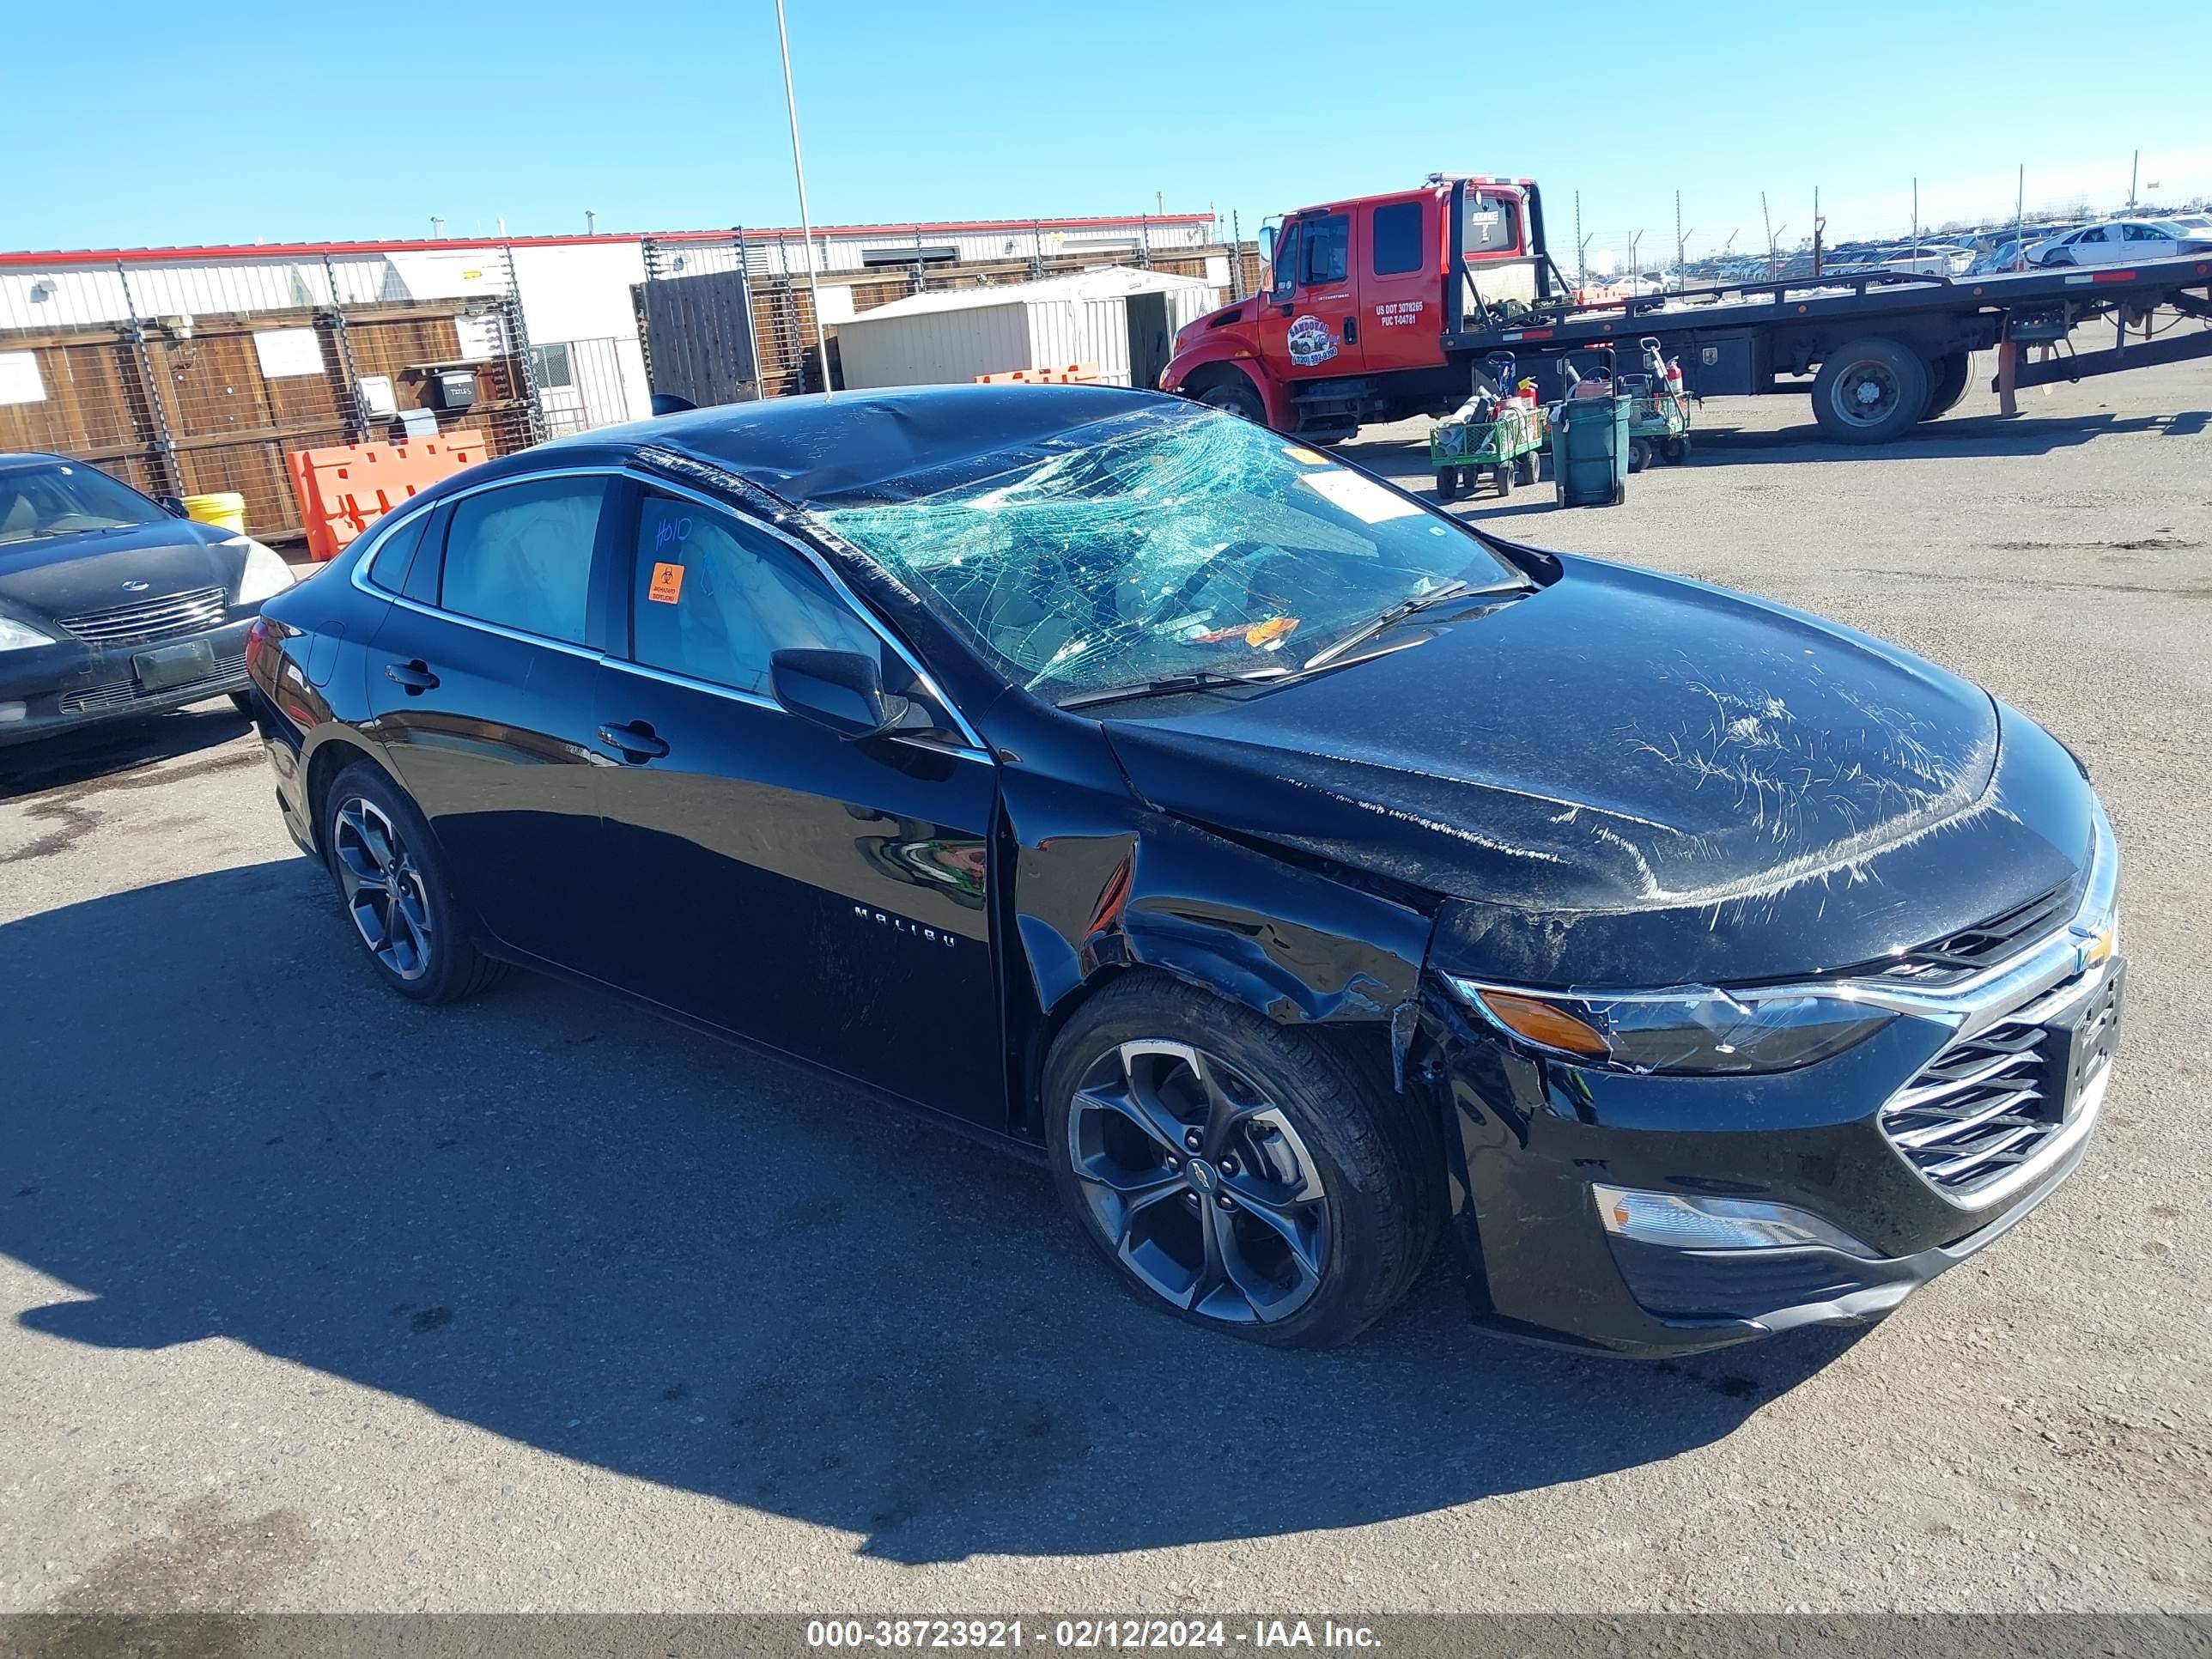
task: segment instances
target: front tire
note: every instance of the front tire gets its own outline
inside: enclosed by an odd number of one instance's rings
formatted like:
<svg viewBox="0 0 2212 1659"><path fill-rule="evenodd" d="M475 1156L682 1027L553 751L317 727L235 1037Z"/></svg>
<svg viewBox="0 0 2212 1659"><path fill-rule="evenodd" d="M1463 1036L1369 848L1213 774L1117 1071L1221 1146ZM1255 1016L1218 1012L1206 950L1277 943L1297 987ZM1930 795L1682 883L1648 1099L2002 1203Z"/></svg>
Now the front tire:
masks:
<svg viewBox="0 0 2212 1659"><path fill-rule="evenodd" d="M482 989L495 977L499 965L476 948L426 822L407 794L375 766L359 762L340 773L325 795L320 830L325 858L346 913L380 977L392 989L417 1003L439 1004L459 1000Z"/></svg>
<svg viewBox="0 0 2212 1659"><path fill-rule="evenodd" d="M1107 986L1077 1013L1055 1042L1045 1064L1043 1107L1054 1181L1074 1221L1138 1297L1210 1328L1269 1346L1326 1346L1350 1340L1404 1296L1432 1249L1444 1212L1440 1152L1419 1105L1390 1091L1376 1056L1368 1064L1332 1034L1286 1027L1142 973Z"/></svg>
<svg viewBox="0 0 2212 1659"><path fill-rule="evenodd" d="M1267 423L1265 407L1257 390L1241 372L1231 371L1196 394L1197 402L1227 411L1263 428Z"/></svg>

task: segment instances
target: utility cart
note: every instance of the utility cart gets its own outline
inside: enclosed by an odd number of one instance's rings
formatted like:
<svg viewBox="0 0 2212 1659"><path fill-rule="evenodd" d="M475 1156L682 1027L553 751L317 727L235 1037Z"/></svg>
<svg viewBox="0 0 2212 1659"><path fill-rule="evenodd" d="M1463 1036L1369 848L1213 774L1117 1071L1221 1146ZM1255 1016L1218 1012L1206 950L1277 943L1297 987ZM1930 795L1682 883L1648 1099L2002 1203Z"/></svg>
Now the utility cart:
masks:
<svg viewBox="0 0 2212 1659"><path fill-rule="evenodd" d="M1629 397L1629 471L1638 471L1658 459L1674 465L1686 460L1689 452L1690 408L1688 397L1680 388L1679 374L1669 380L1656 337L1646 337L1638 343L1649 372L1620 376L1617 388Z"/></svg>
<svg viewBox="0 0 2212 1659"><path fill-rule="evenodd" d="M1579 348L1559 360L1568 395L1550 410L1550 441L1557 506L1620 506L1626 499L1626 479L1629 470L1631 398L1622 394L1614 352L1610 347ZM1580 371L1582 362L1594 362L1598 373L1586 376Z"/></svg>
<svg viewBox="0 0 2212 1659"><path fill-rule="evenodd" d="M1537 483L1548 428L1542 408L1515 389L1514 360L1509 353L1493 353L1487 360L1475 394L1450 418L1431 428L1431 458L1437 478L1436 499L1445 503L1473 492L1486 476L1502 497L1516 485Z"/></svg>

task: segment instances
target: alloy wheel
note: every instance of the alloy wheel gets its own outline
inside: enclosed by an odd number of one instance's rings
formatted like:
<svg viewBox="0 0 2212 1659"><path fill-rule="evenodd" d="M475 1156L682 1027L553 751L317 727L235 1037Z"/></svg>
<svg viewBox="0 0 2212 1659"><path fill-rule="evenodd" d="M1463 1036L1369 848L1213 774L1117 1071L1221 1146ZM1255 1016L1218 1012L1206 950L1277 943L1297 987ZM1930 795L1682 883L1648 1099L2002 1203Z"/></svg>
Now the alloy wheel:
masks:
<svg viewBox="0 0 2212 1659"><path fill-rule="evenodd" d="M1186 1044L1160 1039L1121 1043L1093 1061L1069 1103L1068 1140L1074 1176L1091 1214L1119 1259L1147 1287L1177 1308L1231 1323L1279 1321L1296 1312L1319 1289L1328 1257L1329 1227L1327 1196L1316 1164L1284 1112L1251 1080L1214 1056Z"/></svg>
<svg viewBox="0 0 2212 1659"><path fill-rule="evenodd" d="M375 803L356 796L341 805L334 819L334 862L345 904L365 943L382 964L404 981L420 979L431 968L434 930L422 871L393 822Z"/></svg>

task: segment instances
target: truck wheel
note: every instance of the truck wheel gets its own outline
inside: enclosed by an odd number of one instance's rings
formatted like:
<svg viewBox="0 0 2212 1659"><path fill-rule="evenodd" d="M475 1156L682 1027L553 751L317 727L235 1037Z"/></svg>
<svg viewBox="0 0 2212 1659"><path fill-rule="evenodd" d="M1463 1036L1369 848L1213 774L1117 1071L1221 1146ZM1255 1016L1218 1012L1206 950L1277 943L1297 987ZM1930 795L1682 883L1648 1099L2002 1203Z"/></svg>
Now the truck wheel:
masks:
<svg viewBox="0 0 2212 1659"><path fill-rule="evenodd" d="M1825 434L1835 441L1856 444L1881 443L1895 440L1918 422L1929 405L1929 368L1919 353L1893 339L1869 336L1848 343L1826 356L1811 392L1814 417Z"/></svg>
<svg viewBox="0 0 2212 1659"><path fill-rule="evenodd" d="M1442 468L1437 470L1436 476L1436 499L1442 503L1449 503L1457 496L1457 473L1455 469Z"/></svg>
<svg viewBox="0 0 2212 1659"><path fill-rule="evenodd" d="M1931 366L1930 388L1928 407L1921 419L1924 422L1938 419L1957 406L1965 396L1971 380L1972 356L1965 351L1956 351L1936 359Z"/></svg>
<svg viewBox="0 0 2212 1659"><path fill-rule="evenodd" d="M1241 372L1233 372L1198 392L1196 400L1204 404L1226 410L1255 424L1265 426L1267 422L1264 404L1257 391Z"/></svg>

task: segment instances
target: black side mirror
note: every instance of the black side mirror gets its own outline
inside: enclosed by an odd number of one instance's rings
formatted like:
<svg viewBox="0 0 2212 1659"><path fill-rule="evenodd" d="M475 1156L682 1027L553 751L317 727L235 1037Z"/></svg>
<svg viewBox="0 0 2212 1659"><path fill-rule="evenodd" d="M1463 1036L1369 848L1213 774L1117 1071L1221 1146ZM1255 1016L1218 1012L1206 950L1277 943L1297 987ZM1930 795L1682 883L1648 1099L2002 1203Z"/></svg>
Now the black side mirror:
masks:
<svg viewBox="0 0 2212 1659"><path fill-rule="evenodd" d="M189 518L188 512L182 499L173 495L166 495L157 497L157 503L171 516L180 519Z"/></svg>
<svg viewBox="0 0 2212 1659"><path fill-rule="evenodd" d="M877 737L901 725L911 707L909 699L884 692L878 659L869 653L820 649L787 649L775 652L770 661L770 686L775 701L788 713L817 724L848 740Z"/></svg>

